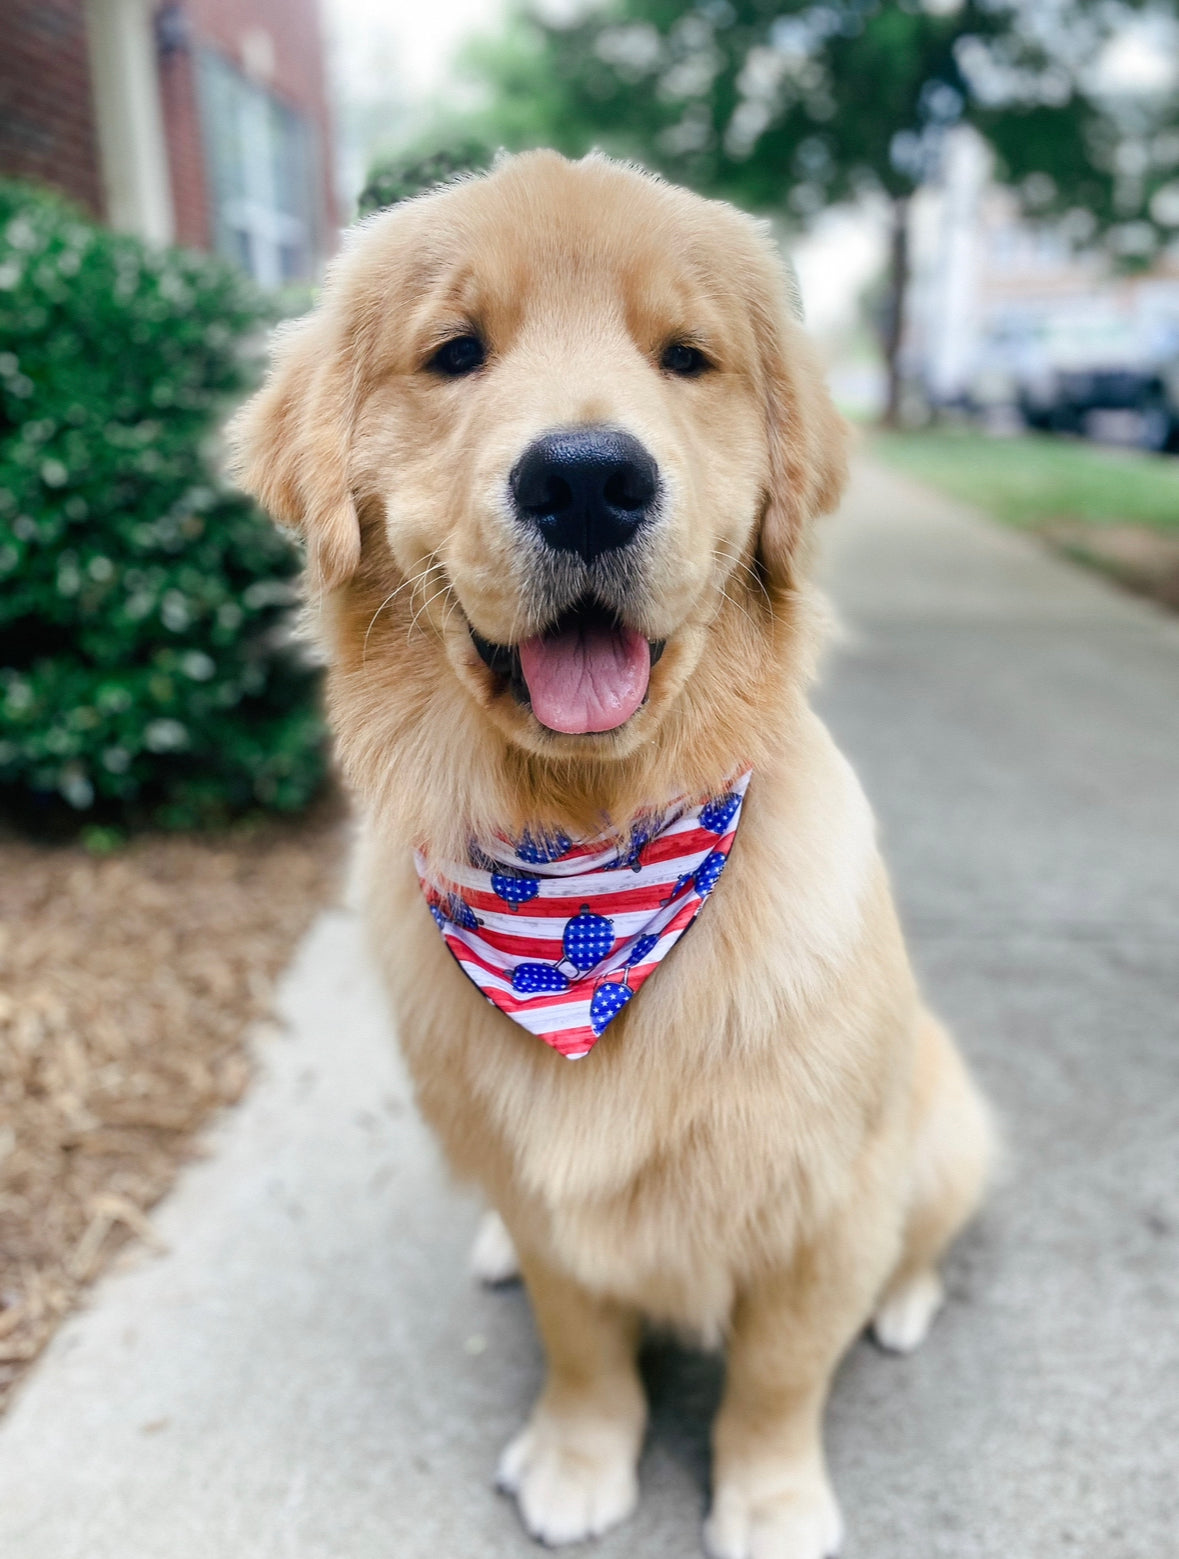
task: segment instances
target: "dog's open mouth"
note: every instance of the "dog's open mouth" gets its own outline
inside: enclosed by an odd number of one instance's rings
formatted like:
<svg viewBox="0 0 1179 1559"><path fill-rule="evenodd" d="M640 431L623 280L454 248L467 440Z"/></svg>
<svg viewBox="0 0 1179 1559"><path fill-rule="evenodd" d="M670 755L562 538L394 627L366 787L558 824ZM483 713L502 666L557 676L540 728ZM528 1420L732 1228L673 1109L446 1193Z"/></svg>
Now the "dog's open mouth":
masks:
<svg viewBox="0 0 1179 1559"><path fill-rule="evenodd" d="M646 699L651 669L663 651L663 641L650 641L598 603L587 598L568 609L541 634L514 645L496 645L470 630L477 651L490 670L506 678L518 699L530 705L538 721L553 732L583 734L611 731L624 724Z"/></svg>

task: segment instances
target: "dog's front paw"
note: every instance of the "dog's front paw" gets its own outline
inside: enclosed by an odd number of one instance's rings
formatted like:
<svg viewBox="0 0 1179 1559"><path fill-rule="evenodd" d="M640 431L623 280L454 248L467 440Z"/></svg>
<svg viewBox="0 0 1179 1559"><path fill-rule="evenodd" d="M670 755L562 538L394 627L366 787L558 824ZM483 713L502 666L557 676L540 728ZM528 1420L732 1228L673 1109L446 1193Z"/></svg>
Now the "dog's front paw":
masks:
<svg viewBox="0 0 1179 1559"><path fill-rule="evenodd" d="M944 1302L945 1292L941 1279L937 1272L931 1269L919 1273L888 1294L881 1303L872 1321L872 1332L878 1344L887 1351L903 1354L911 1353L925 1340L933 1321Z"/></svg>
<svg viewBox="0 0 1179 1559"><path fill-rule="evenodd" d="M538 1410L529 1425L508 1445L501 1458L496 1481L502 1491L515 1495L525 1527L533 1537L551 1546L575 1542L603 1533L629 1516L637 1504L638 1490L636 1467L638 1448L631 1427L603 1421L564 1420Z"/></svg>
<svg viewBox="0 0 1179 1559"><path fill-rule="evenodd" d="M705 1548L712 1559L829 1559L838 1553L843 1537L842 1519L830 1486L821 1472L784 1484L775 1479L776 1487L759 1489L755 1480L732 1479L719 1483L704 1531Z"/></svg>
<svg viewBox="0 0 1179 1559"><path fill-rule="evenodd" d="M498 1212L492 1209L485 1213L480 1223L470 1254L470 1269L475 1278L485 1286L497 1286L517 1280L520 1275L519 1261L511 1235Z"/></svg>

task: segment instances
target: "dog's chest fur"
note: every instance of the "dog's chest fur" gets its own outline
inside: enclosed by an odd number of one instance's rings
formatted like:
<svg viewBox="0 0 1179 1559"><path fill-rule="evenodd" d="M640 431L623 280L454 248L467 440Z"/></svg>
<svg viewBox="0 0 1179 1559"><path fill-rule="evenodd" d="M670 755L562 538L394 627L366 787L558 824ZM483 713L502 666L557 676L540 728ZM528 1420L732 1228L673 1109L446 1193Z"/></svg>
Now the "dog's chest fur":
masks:
<svg viewBox="0 0 1179 1559"><path fill-rule="evenodd" d="M688 934L584 1061L567 1061L494 1009L455 965L428 912L404 847L372 841L368 848L368 902L379 962L392 991L400 1038L421 1104L457 1171L492 1188L497 1205L557 1253L565 1267L589 1286L638 1301L657 1318L714 1337L727 1316L735 1283L801 1237L846 1190L844 1181L872 1142L905 1073L892 1056L884 1068L877 1039L883 1017L902 1037L911 1027L907 981L895 1015L879 1011L880 990L898 990L897 981L878 979L878 965L904 959L891 916L880 917L868 900L886 893L863 793L817 721L813 721L808 762L790 774L756 774L728 870Z"/></svg>

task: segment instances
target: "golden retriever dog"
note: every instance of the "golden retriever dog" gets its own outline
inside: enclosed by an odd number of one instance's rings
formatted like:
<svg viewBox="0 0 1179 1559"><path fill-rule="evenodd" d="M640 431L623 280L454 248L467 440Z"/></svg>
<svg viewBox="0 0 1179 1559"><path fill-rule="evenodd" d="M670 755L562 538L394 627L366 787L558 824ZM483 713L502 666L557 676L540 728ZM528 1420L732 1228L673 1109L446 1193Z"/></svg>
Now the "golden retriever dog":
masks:
<svg viewBox="0 0 1179 1559"><path fill-rule="evenodd" d="M703 1541L714 1559L822 1559L838 1550L842 1523L825 1469L821 1418L835 1366L865 1325L898 1351L920 1343L943 1296L937 1261L980 1200L991 1146L986 1112L947 1033L921 1004L860 785L806 700L823 619L805 575L811 522L837 504L845 475L845 432L797 319L790 281L761 223L598 154L576 161L537 151L401 204L359 224L331 271L316 310L280 336L271 376L232 429L241 483L306 540L310 592L329 660L328 704L344 772L363 803L368 918L419 1103L459 1177L478 1183L493 1210L478 1255L491 1277L520 1268L547 1356L547 1381L528 1423L503 1453L498 1476L534 1537L558 1545L604 1532L634 1509L646 1407L635 1356L646 1324L724 1346L727 1384L713 1431L713 1490ZM687 931L583 1058L571 1060L492 1003L460 964L440 906L469 864L504 841L633 839L636 819L679 815L752 773L727 867Z"/></svg>

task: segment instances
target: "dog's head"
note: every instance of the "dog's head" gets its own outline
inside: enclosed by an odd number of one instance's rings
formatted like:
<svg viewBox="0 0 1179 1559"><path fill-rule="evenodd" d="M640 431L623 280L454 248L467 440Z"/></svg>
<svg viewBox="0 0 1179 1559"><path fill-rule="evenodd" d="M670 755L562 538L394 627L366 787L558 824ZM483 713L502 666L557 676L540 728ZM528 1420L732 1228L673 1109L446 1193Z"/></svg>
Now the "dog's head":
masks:
<svg viewBox="0 0 1179 1559"><path fill-rule="evenodd" d="M493 171L396 207L361 225L330 273L319 308L281 339L271 379L239 417L234 430L241 479L279 519L303 531L313 585L327 601L338 725L382 721L381 698L397 702L402 740L444 694L463 703L465 741L495 738L502 761L601 773L673 742L683 749L724 691L756 709L757 681L777 653L805 522L836 503L844 476L844 433L794 315L788 279L762 227L742 214L595 155L575 163L545 151L504 160ZM715 709L712 720L741 745L736 722Z"/></svg>

